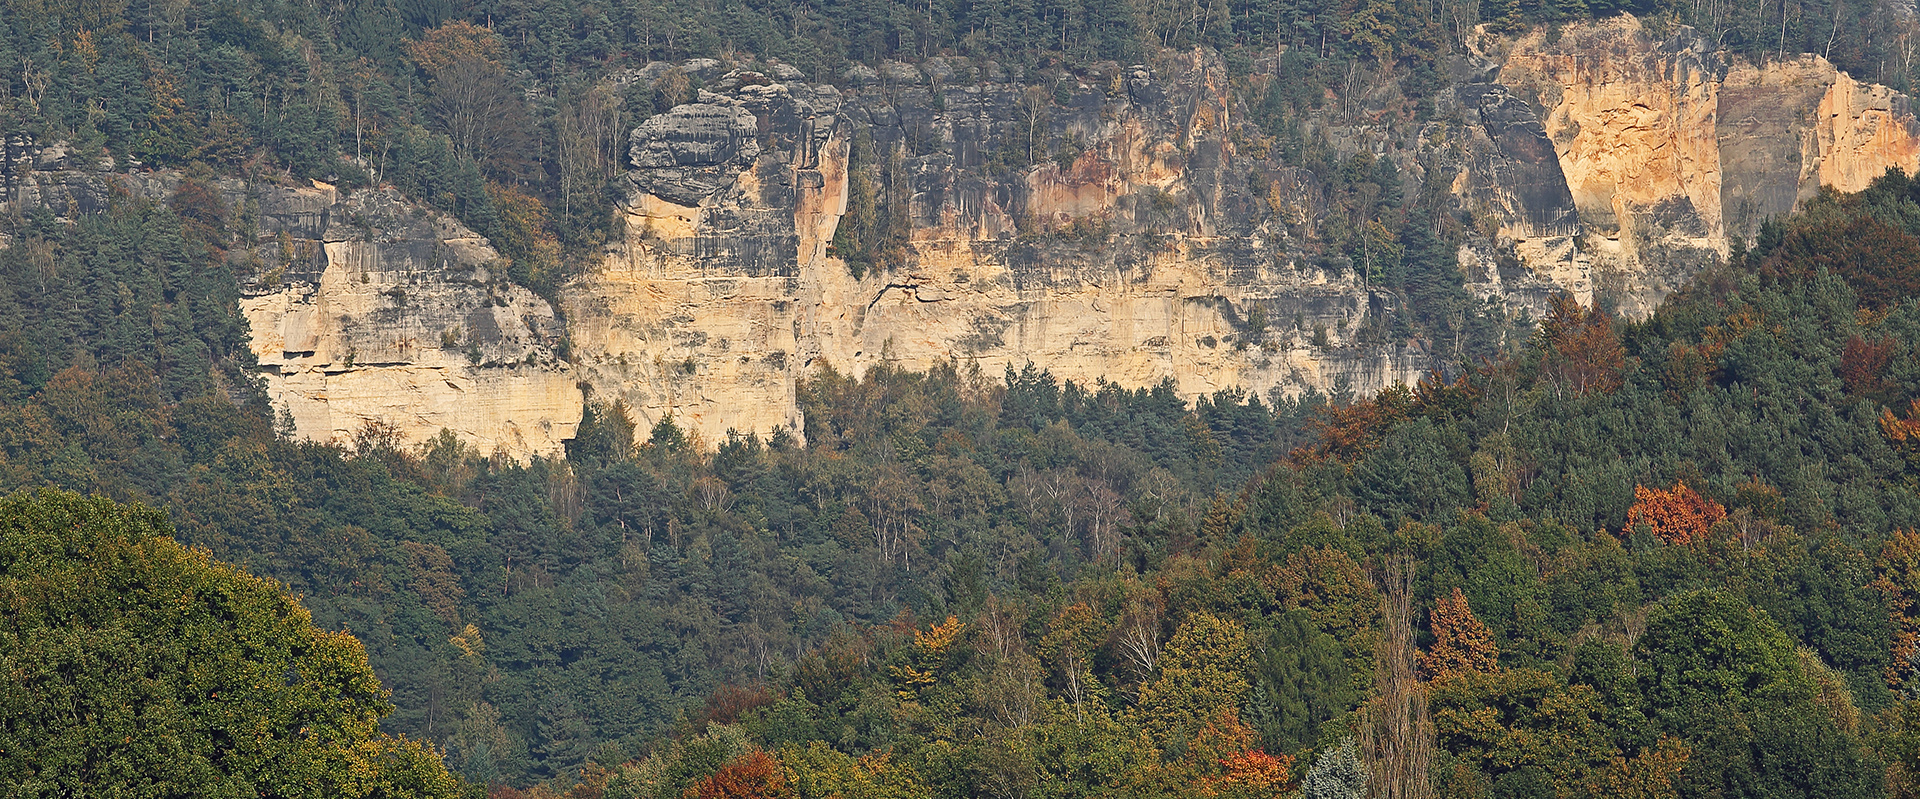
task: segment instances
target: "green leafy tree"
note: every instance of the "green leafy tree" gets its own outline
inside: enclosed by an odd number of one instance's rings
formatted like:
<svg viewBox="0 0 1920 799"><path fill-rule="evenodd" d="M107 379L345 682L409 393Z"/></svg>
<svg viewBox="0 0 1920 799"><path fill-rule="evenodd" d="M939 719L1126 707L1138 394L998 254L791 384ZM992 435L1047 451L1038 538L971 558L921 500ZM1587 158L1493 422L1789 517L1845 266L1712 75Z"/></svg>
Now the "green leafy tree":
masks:
<svg viewBox="0 0 1920 799"><path fill-rule="evenodd" d="M1685 728L1689 723L1713 715L1714 709L1725 705L1735 710L1812 701L1814 685L1799 669L1794 643L1768 615L1726 591L1702 590L1678 595L1656 606L1648 617L1646 629L1635 646L1642 691L1669 727Z"/></svg>
<svg viewBox="0 0 1920 799"><path fill-rule="evenodd" d="M1238 622L1199 612L1181 623L1162 653L1158 663L1159 678L1141 689L1139 709L1141 720L1159 741L1181 748L1193 734L1212 721L1224 708L1237 712L1250 688L1246 677L1250 656L1244 629Z"/></svg>
<svg viewBox="0 0 1920 799"><path fill-rule="evenodd" d="M1434 725L1441 749L1491 775L1495 784L1542 783L1552 785L1581 785L1596 776L1619 752L1603 724L1605 711L1595 691L1587 685L1564 686L1551 673L1529 669L1506 669L1489 672L1461 671L1434 685L1432 695Z"/></svg>
<svg viewBox="0 0 1920 799"><path fill-rule="evenodd" d="M0 669L8 673L0 698L0 778L21 796L70 795L342 797L452 797L459 787L429 747L379 734L376 723L392 709L357 640L345 632L324 632L282 587L174 543L167 520L158 511L65 493L45 492L0 500L0 600L9 610L0 620Z"/></svg>

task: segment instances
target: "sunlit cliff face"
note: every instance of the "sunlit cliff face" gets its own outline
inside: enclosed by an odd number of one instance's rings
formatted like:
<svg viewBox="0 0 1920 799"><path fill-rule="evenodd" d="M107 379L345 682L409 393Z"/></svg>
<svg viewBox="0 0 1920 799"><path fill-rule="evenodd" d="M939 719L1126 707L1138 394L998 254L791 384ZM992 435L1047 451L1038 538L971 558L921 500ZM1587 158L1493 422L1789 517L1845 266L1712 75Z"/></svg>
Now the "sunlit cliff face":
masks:
<svg viewBox="0 0 1920 799"><path fill-rule="evenodd" d="M1316 176L1257 152L1221 66L1197 54L1158 69L1131 67L1085 78L1060 100L990 77L997 67L951 59L889 67L842 90L764 75L724 76L696 103L656 117L634 133L635 169L624 243L564 296L581 374L602 397L619 397L645 422L672 413L708 435L798 426L793 384L823 364L856 373L882 361L917 370L953 358L990 376L1032 362L1066 378L1143 386L1169 380L1188 398L1231 387L1288 393L1346 382L1363 392L1414 379L1448 356L1446 341L1357 341L1356 332L1398 300L1368 285L1360 268L1327 270L1299 256L1323 201ZM1823 185L1853 190L1891 166L1915 167L1916 124L1903 96L1855 82L1816 57L1762 67L1730 63L1685 31L1656 42L1631 17L1567 30L1558 40L1478 41L1488 68L1454 86L1433 121L1326 114L1312 121L1336 139L1396 160L1411 187L1431 169L1450 176L1451 203L1492 220L1498 232L1460 251L1471 290L1520 317L1536 315L1556 290L1642 315L1699 268ZM829 247L863 168L872 180L892 179L909 230L895 261L859 276ZM1005 155L1031 145L1039 105L1045 105L1041 140L1072 141L1077 149L1013 169ZM864 165L851 144L860 135L872 141Z"/></svg>
<svg viewBox="0 0 1920 799"><path fill-rule="evenodd" d="M1920 129L1907 98L1884 87L1858 83L1816 55L1759 65L1728 58L1686 29L1656 41L1630 16L1611 21L1569 28L1552 44L1541 32L1509 45L1497 81L1532 99L1556 152L1579 215L1583 249L1591 259L1595 290L1630 314L1643 315L1708 261L1725 256L1733 240L1751 240L1766 219L1783 216L1824 186L1856 192L1890 168L1920 168Z"/></svg>
<svg viewBox="0 0 1920 799"><path fill-rule="evenodd" d="M485 239L391 191L219 183L229 202L257 201L262 219L241 301L271 398L301 437L346 442L375 422L405 445L448 431L484 452L557 456L578 425L585 399L622 400L643 426L670 414L711 443L730 431L802 430L795 385L824 366L858 374L882 362L916 370L951 360L989 380L1030 362L1066 379L1141 387L1168 381L1187 399L1225 389L1287 394L1346 385L1364 394L1459 360L1462 343L1384 334L1406 299L1371 283L1370 253L1317 251L1328 218L1327 176L1284 162L1246 113L1223 65L1197 52L1142 66L1107 64L1043 91L987 63L948 58L854 70L840 87L812 84L784 66L753 74L704 61L698 100L652 117L632 132L627 196L605 258L560 291L559 307L505 280ZM1698 270L1824 186L1856 191L1889 168L1920 169L1920 126L1905 95L1855 81L1813 55L1759 66L1726 58L1685 29L1656 38L1629 16L1516 39L1473 36L1428 115L1417 115L1391 82L1362 83L1298 122L1340 155L1391 161L1407 195L1437 186L1445 211L1470 223L1457 251L1467 291L1518 324L1538 316L1557 291L1641 316ZM164 198L177 174L123 175L72 162L56 144L8 161L4 201L22 207L103 208L110 180Z"/></svg>

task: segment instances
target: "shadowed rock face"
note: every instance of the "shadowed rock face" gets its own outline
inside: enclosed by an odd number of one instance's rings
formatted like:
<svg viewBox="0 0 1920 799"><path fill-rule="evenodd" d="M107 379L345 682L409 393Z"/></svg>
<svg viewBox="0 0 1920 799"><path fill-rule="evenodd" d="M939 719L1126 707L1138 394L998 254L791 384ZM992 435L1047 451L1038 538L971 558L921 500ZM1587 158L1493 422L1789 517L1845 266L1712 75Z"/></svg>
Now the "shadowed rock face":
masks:
<svg viewBox="0 0 1920 799"><path fill-rule="evenodd" d="M1471 187L1473 197L1497 206L1500 218L1514 221L1519 232L1528 237L1566 237L1579 235L1579 216L1553 144L1534 109L1526 101L1511 94L1507 87L1492 82L1463 85L1456 91L1462 107L1478 114L1476 121L1488 141L1477 149L1482 155L1480 168L1469 173L1478 178Z"/></svg>
<svg viewBox="0 0 1920 799"><path fill-rule="evenodd" d="M632 132L630 155L638 179L649 193L682 205L695 205L732 182L741 171L755 162L760 153L757 125L752 113L736 105L698 103L683 105L649 119Z"/></svg>
<svg viewBox="0 0 1920 799"><path fill-rule="evenodd" d="M679 66L707 83L698 100L650 118L632 132L627 197L606 259L561 290L567 329L544 300L504 280L487 241L387 190L219 182L228 204L257 206L261 238L234 250L254 346L275 401L309 438L344 441L369 420L390 423L409 442L449 429L485 451L556 455L581 418L581 383L651 423L670 413L711 441L731 430L801 429L794 386L824 365L855 374L882 362L917 370L952 359L991 378L1030 361L1066 378L1142 387L1170 380L1184 398L1232 388L1288 394L1345 383L1364 394L1457 360L1459 342L1388 339L1379 322L1403 301L1367 283L1369 253L1317 253L1312 241L1328 220L1327 177L1269 155L1217 60L1195 53L1151 67L1109 64L1038 90L991 63L949 58L849 70L842 87L811 84L785 66L753 74L705 60ZM1625 17L1514 40L1475 37L1428 118L1415 119L1393 85L1364 86L1298 122L1345 157L1364 152L1393 162L1407 192L1440 185L1447 210L1474 223L1458 254L1470 293L1536 319L1556 291L1642 315L1700 268L1825 186L1856 191L1890 167L1920 168L1920 127L1905 96L1853 80L1813 55L1760 65L1731 61L1685 29L1656 38ZM177 174L117 171L111 162L15 138L0 159L0 203L72 214L103 210L113 182L135 196L169 197ZM856 277L833 243L856 220L871 229L876 267ZM622 78L649 81L670 69L656 63Z"/></svg>

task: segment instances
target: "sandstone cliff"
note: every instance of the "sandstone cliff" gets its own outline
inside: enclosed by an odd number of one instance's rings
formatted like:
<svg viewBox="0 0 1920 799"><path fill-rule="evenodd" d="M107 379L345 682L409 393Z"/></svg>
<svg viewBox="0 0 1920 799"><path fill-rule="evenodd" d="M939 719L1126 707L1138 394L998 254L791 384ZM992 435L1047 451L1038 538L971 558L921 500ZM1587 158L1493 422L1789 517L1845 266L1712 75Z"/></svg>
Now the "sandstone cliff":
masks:
<svg viewBox="0 0 1920 799"><path fill-rule="evenodd" d="M1032 143L1019 115L1035 111L1020 85L985 78L991 67L941 59L923 66L890 65L887 80L856 74L847 90L753 73L728 74L695 103L656 117L634 132L632 194L626 206L626 239L606 263L563 292L577 364L599 397L620 397L645 422L673 413L707 434L801 426L793 401L795 381L823 365L857 373L881 361L919 370L953 357L992 374L1031 361L1067 378L1140 386L1170 378L1187 397L1229 388L1328 387L1342 377L1363 392L1417 377L1430 363L1418 346L1352 348L1344 345L1389 298L1368 289L1352 271L1332 275L1284 256L1291 235L1268 201L1249 188L1249 170L1270 174L1279 197L1312 214L1311 176L1238 153L1224 71L1199 56L1168 81L1137 68L1114 74L1109 84L1078 83L1066 103L1049 105L1041 139L1085 142L1077 156L1018 170L998 165L995 154ZM849 202L851 141L866 136L899 178L910 230L901 262L857 276L829 247Z"/></svg>
<svg viewBox="0 0 1920 799"><path fill-rule="evenodd" d="M252 347L266 377L268 394L306 439L346 442L370 420L392 425L405 444L419 443L446 428L486 454L499 450L515 455L559 455L579 423L583 402L569 365L553 349L564 335L548 302L494 273L499 259L486 240L448 218L410 203L390 188L343 194L321 184L312 188L267 188L256 193L265 223L254 257L254 278L243 286L242 308L252 329Z"/></svg>
<svg viewBox="0 0 1920 799"><path fill-rule="evenodd" d="M1543 31L1509 43L1486 37L1475 43L1500 64L1497 81L1532 101L1551 139L1579 214L1583 250L1591 259L1595 289L1630 314L1643 315L1709 260L1725 257L1733 241L1750 241L1764 220L1783 215L1824 186L1855 192L1893 166L1911 173L1920 165L1920 125L1907 98L1882 86L1862 85L1813 54L1759 65L1729 57L1687 29L1656 36L1630 16L1567 29L1552 43Z"/></svg>
<svg viewBox="0 0 1920 799"><path fill-rule="evenodd" d="M823 363L856 373L883 361L917 369L952 357L992 373L1030 361L1071 379L1143 386L1170 379L1188 398L1228 387L1291 393L1346 382L1363 392L1414 379L1447 356L1443 343L1354 338L1401 298L1367 285L1363 268L1331 269L1303 257L1298 237L1316 221L1324 178L1244 147L1254 139L1220 65L1197 53L1176 63L1076 75L1038 117L1036 100L996 65L947 58L850 73L842 88L804 83L797 74L715 73L713 91L636 129L626 236L606 264L565 291L580 373L602 397L621 397L645 422L676 413L707 434L797 426L793 383ZM1641 316L1696 271L1823 186L1855 191L1890 167L1920 167L1920 129L1904 95L1857 83L1814 55L1760 66L1727 58L1686 29L1656 36L1629 16L1510 41L1481 35L1431 122L1330 111L1307 122L1339 147L1397 161L1411 184L1434 170L1446 179L1457 207L1490 219L1498 232L1461 248L1472 291L1525 319L1558 290ZM898 264L858 276L827 247L849 202L850 141L864 134L895 173L910 176L904 200L911 231ZM1010 170L995 157L1028 145L1037 137L1083 144L1071 157Z"/></svg>
<svg viewBox="0 0 1920 799"><path fill-rule="evenodd" d="M1145 386L1168 380L1187 398L1225 389L1287 394L1342 385L1367 393L1457 360L1462 343L1392 333L1408 298L1373 283L1368 253L1326 251L1331 176L1287 162L1249 119L1243 93L1216 56L1193 52L1146 65L1099 64L1083 73L1013 74L998 64L953 58L855 68L828 86L775 63L746 70L704 59L679 66L705 85L696 100L653 117L632 132L626 202L605 258L560 290L560 309L502 278L494 251L472 232L389 191L220 181L221 195L259 222L236 253L247 279L242 303L271 396L304 437L339 441L377 420L417 443L447 428L486 451L555 455L580 421L583 385L596 399L621 399L644 426L671 413L711 441L728 431L802 430L794 387L824 365L857 374L881 362L918 370L951 359L990 375L1031 361L1065 378ZM1824 186L1855 191L1890 167L1920 169L1920 126L1905 95L1857 82L1814 55L1755 65L1725 56L1685 28L1660 33L1624 17L1515 39L1480 34L1450 64L1452 79L1419 115L1394 83L1360 80L1297 123L1342 158L1389 163L1407 193L1439 185L1445 210L1473 223L1458 250L1467 290L1517 323L1536 315L1555 291L1642 315L1688 277ZM16 140L8 149L0 203L84 214L104 208L110 182L163 198L178 175L135 172ZM609 80L652 81L669 67L656 64Z"/></svg>
<svg viewBox="0 0 1920 799"><path fill-rule="evenodd" d="M409 201L392 189L343 192L326 185L220 179L211 185L242 229L229 257L243 276L241 304L268 396L301 438L347 444L369 421L390 425L403 445L418 444L446 429L487 454L499 450L518 457L559 454L580 421L583 403L570 367L555 351L564 334L549 303L494 273L499 257L484 239L444 215ZM49 208L62 215L103 212L114 193L165 201L182 178L178 171L123 171L108 158L80 159L61 143L40 146L20 136L8 143L0 175L0 206Z"/></svg>

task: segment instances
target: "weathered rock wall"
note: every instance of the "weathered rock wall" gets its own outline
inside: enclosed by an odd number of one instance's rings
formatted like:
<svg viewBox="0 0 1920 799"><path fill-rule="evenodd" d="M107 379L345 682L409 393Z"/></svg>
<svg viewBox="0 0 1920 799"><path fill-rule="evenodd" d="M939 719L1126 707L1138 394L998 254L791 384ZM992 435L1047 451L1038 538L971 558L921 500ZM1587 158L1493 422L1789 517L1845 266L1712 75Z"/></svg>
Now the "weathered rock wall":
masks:
<svg viewBox="0 0 1920 799"><path fill-rule="evenodd" d="M883 361L915 369L953 358L990 372L1031 361L1070 379L1146 385L1169 379L1188 398L1228 387L1289 393L1346 382L1363 392L1417 377L1446 356L1432 342L1361 340L1355 335L1401 300L1366 284L1363 268L1329 268L1300 256L1320 212L1324 178L1252 151L1224 70L1198 53L1179 63L1089 73L1039 102L992 64L945 59L850 73L843 89L806 84L796 75L714 74L700 102L657 117L636 131L627 238L604 266L565 292L581 373L603 397L620 397L645 422L673 412L707 434L798 425L792 385L822 363L856 373ZM1344 152L1366 150L1400 164L1410 187L1437 169L1459 209L1491 221L1497 232L1460 248L1469 290L1520 315L1537 315L1559 290L1641 316L1698 270L1823 186L1855 191L1890 167L1920 167L1919 129L1905 96L1855 82L1815 56L1758 65L1727 58L1686 29L1656 36L1630 17L1510 40L1479 36L1431 122L1410 125L1387 109L1308 121ZM826 247L848 202L849 142L863 134L910 184L904 259L857 277ZM1037 140L1078 142L1079 153L1021 168L1015 154Z"/></svg>
<svg viewBox="0 0 1920 799"><path fill-rule="evenodd" d="M256 193L267 220L260 245L249 254L254 260L253 279L244 285L241 306L252 330L252 348L265 374L269 398L290 417L299 436L346 443L370 421L391 425L404 443L417 444L446 428L486 454L499 450L515 456L558 455L579 424L583 404L571 367L553 351L563 333L548 302L493 273L499 259L486 240L445 216L414 205L389 188L343 194L320 185L312 189L272 187Z"/></svg>
<svg viewBox="0 0 1920 799"><path fill-rule="evenodd" d="M390 188L346 193L324 184L275 183L222 179L213 184L238 227L253 234L228 252L243 280L241 306L270 399L302 438L346 444L371 421L390 425L402 444L418 444L446 429L487 454L501 450L513 456L558 455L580 421L583 403L571 365L556 357L555 346L564 334L549 303L493 273L499 257L484 239L446 216L409 201ZM173 170L120 172L109 158L79 158L60 143L42 146L16 136L0 165L0 207L45 207L63 215L104 212L114 192L163 201L172 196L182 176Z"/></svg>
<svg viewBox="0 0 1920 799"><path fill-rule="evenodd" d="M918 370L950 359L991 374L1032 361L1065 378L1143 386L1169 380L1186 398L1230 388L1289 394L1343 384L1368 393L1458 358L1457 344L1387 336L1405 298L1368 283L1366 253L1318 253L1330 180L1272 155L1217 59L1197 52L1145 66L1104 65L1039 88L992 63L951 58L851 70L837 86L813 84L784 66L748 73L707 59L680 65L706 85L696 101L651 118L633 132L627 202L605 260L561 290L566 330L545 301L497 275L496 253L475 234L388 191L220 181L229 204L258 220L256 239L233 254L246 262L243 306L272 396L304 437L340 441L377 420L417 443L447 428L485 451L555 455L580 421L583 385L597 399L621 399L643 425L672 413L711 442L729 430L800 429L795 385L824 365L856 374L883 362ZM1857 82L1814 55L1757 65L1725 56L1685 28L1659 33L1626 17L1513 39L1476 35L1450 66L1454 80L1421 116L1394 84L1362 85L1298 122L1343 157L1363 152L1394 163L1407 191L1440 184L1450 211L1473 224L1458 253L1468 291L1522 318L1538 315L1557 291L1643 315L1696 271L1824 187L1857 191L1890 167L1920 170L1920 126L1905 95ZM166 197L177 175L119 171L108 161L15 140L0 166L0 203L72 214L100 211L114 180L145 196ZM878 180L890 229L874 269L856 274L833 242ZM619 79L647 81L668 69L656 64Z"/></svg>
<svg viewBox="0 0 1920 799"><path fill-rule="evenodd" d="M1532 101L1555 148L1578 212L1596 291L1632 315L1644 315L1708 261L1726 256L1733 241L1750 241L1766 219L1783 215L1824 186L1856 192L1893 166L1912 172L1920 165L1920 126L1908 98L1882 86L1862 85L1814 54L1760 64L1732 58L1685 28L1656 36L1631 16L1566 29L1553 42L1541 31L1512 42L1482 38L1478 46L1501 63L1496 80Z"/></svg>
<svg viewBox="0 0 1920 799"><path fill-rule="evenodd" d="M723 76L695 103L658 116L634 132L632 193L626 208L627 238L602 267L563 291L577 364L598 397L621 399L645 423L671 413L706 435L800 425L793 399L795 382L824 365L856 373L882 362L919 370L953 358L990 374L1031 361L1065 378L1140 386L1170 380L1188 397L1230 388L1295 392L1344 380L1363 393L1417 378L1432 362L1418 344L1355 346L1354 334L1393 300L1348 270L1333 274L1298 263L1284 253L1294 241L1274 202L1313 214L1313 176L1237 152L1231 97L1220 66L1199 56L1165 80L1140 67L1070 89L1066 103L1050 103L1038 134L1024 86L985 79L991 67L941 59L922 68L888 64L887 80L859 78L846 90L756 74ZM828 249L849 197L850 141L865 135L899 181L909 227L902 260L859 276ZM1084 142L1078 155L1023 168L1008 167L1008 151L1030 147L1034 140ZM1250 174L1275 187L1271 198L1254 191Z"/></svg>

